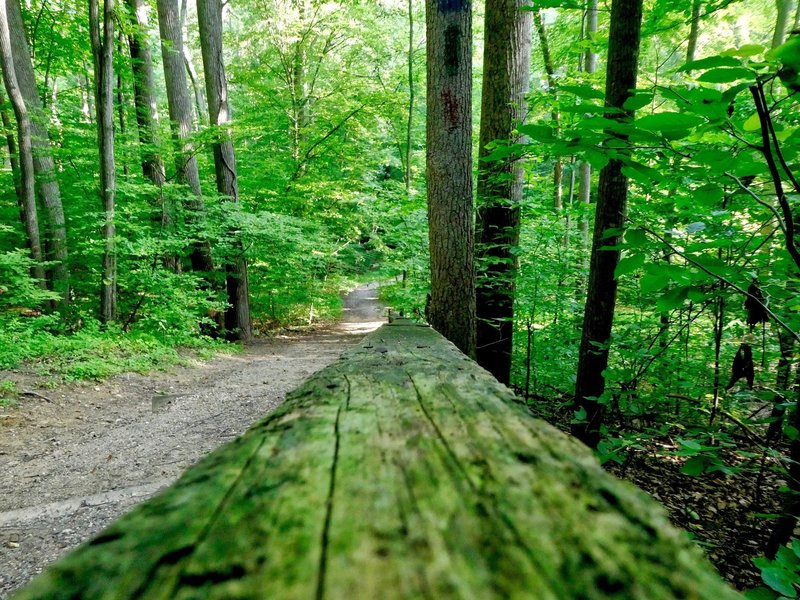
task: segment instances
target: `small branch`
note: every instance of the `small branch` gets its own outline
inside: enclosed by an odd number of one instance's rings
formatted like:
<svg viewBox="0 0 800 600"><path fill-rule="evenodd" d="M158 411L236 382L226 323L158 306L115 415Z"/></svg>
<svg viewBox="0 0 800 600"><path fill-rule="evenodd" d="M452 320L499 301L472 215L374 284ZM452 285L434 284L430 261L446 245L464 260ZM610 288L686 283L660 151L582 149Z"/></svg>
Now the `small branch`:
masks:
<svg viewBox="0 0 800 600"><path fill-rule="evenodd" d="M713 272L683 252L678 249L661 236L648 228L639 226L639 228L657 239L666 246L673 252L708 275L725 284L756 303L778 324L796 341L800 344L800 335L790 327L759 299L728 279Z"/></svg>

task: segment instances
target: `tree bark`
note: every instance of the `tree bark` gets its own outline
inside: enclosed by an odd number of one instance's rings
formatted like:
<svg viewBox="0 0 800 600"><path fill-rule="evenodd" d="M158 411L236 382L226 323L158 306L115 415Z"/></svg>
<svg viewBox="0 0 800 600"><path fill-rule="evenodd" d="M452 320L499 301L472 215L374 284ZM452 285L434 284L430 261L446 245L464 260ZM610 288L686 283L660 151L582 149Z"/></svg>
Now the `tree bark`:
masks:
<svg viewBox="0 0 800 600"><path fill-rule="evenodd" d="M543 65L547 74L548 92L555 98L556 89L555 72L554 64L550 50L546 31L540 10L536 10L532 12L534 21L539 39L542 56ZM555 210L560 212L563 208L563 165L560 157L554 157L553 166L553 206ZM554 126L557 131L560 129L560 113L557 108L557 104L554 103L554 107L551 114Z"/></svg>
<svg viewBox="0 0 800 600"><path fill-rule="evenodd" d="M133 21L128 37L128 41L134 81L134 99L139 140L141 145L141 165L143 176L160 189L165 184L165 168L160 149L160 142L158 134L158 115L152 58L148 38L149 25L148 6L146 0L125 0ZM169 223L168 212L165 207L162 220Z"/></svg>
<svg viewBox="0 0 800 600"><path fill-rule="evenodd" d="M579 355L575 397L575 408L586 413L584 422L573 425L572 432L590 447L596 447L599 440L604 406L601 401L605 386L604 371L608 364L609 346L615 307L617 284L614 274L621 251L602 249L607 246L619 246L621 234L607 235L608 230L619 230L624 227L627 207L628 179L622 172L623 161L613 157L600 173L587 296ZM612 0L606 90L606 106L619 109L620 113L615 118L625 120L632 118L632 112L622 107L636 85L642 14L642 0Z"/></svg>
<svg viewBox="0 0 800 600"><path fill-rule="evenodd" d="M797 7L796 0L775 0L777 12L776 17L776 22L773 34L772 43L772 48L782 45L786 38L787 33L794 18Z"/></svg>
<svg viewBox="0 0 800 600"><path fill-rule="evenodd" d="M514 251L519 242L520 212L523 190L523 168L519 160L480 162L478 177L478 263L486 266L480 274L476 291L477 304L477 362L503 383L509 385L513 350L514 298L517 263ZM520 9L528 4L525 0L487 0L485 10L485 38L479 155L481 159L490 154L487 145L497 140L519 142L512 135L513 128L524 120L526 110L525 95L529 88L531 45L531 12Z"/></svg>
<svg viewBox="0 0 800 600"><path fill-rule="evenodd" d="M582 216L578 223L578 234L581 250L579 254L581 258L580 271L577 288L577 294L582 295L585 279L583 274L587 272L589 267L588 261L589 251L589 221L588 216ZM591 167L588 162L584 161L579 164L578 198L584 209L584 213L588 213L588 207L591 202ZM598 0L588 0L585 15L585 33L587 38L591 39L598 31ZM583 68L587 76L597 72L598 54L587 48L583 58Z"/></svg>
<svg viewBox="0 0 800 600"><path fill-rule="evenodd" d="M163 64L171 127L175 147L176 179L179 183L188 185L192 193L186 204L189 222L198 222L204 211L199 173L193 145L189 139L193 130L192 104L189 94L183 60L183 38L178 0L157 0L157 6ZM208 242L199 241L194 243L190 257L193 270L200 272L210 272L214 269Z"/></svg>
<svg viewBox="0 0 800 600"><path fill-rule="evenodd" d="M427 49L427 148L426 155L431 282L430 324L468 355L474 356L476 339L475 274L473 260L474 233L473 228L471 107L471 0L426 0Z"/></svg>
<svg viewBox="0 0 800 600"><path fill-rule="evenodd" d="M690 62L695 60L699 35L699 31L700 13L702 4L702 0L692 0L692 7L690 21L690 32L687 44L686 62Z"/></svg>
<svg viewBox="0 0 800 600"><path fill-rule="evenodd" d="M6 0L0 0L0 59L5 87L14 111L17 123L17 134L19 145L20 175L20 186L22 202L24 209L24 223L33 264L31 268L31 274L39 287L46 288L45 273L42 263L43 259L35 194L35 181L32 150L32 141L31 122L22 93L19 87L12 56L12 49L7 12Z"/></svg>
<svg viewBox="0 0 800 600"><path fill-rule="evenodd" d="M184 44L183 51L183 56L186 72L189 78L191 84L194 97L196 110L198 127L202 126L205 122L203 116L206 104L202 87L193 59L191 52L188 46Z"/></svg>
<svg viewBox="0 0 800 600"><path fill-rule="evenodd" d="M5 102L4 94L0 93L0 107L0 116L6 140L14 188L20 213L20 222L24 227L26 222L24 198L21 186L21 178L17 144L14 135L14 131L8 111L4 106Z"/></svg>
<svg viewBox="0 0 800 600"><path fill-rule="evenodd" d="M198 0L197 8L210 126L216 129L213 149L217 189L221 196L234 203L238 203L238 187L235 156L229 125L231 120L222 44L222 4L220 0ZM231 232L234 237L233 250L236 255L226 260L226 286L229 306L225 312L225 327L229 337L246 341L252 337L250 314L247 263L241 240L235 232Z"/></svg>
<svg viewBox="0 0 800 600"><path fill-rule="evenodd" d="M89 0L89 14L90 32L94 69L94 82L98 145L100 160L100 195L103 203L104 213L103 235L104 243L101 286L100 319L103 324L116 320L117 314L117 261L115 239L115 207L116 177L114 151L114 82L113 59L114 35L114 0L103 0L102 36L98 0Z"/></svg>
<svg viewBox="0 0 800 600"><path fill-rule="evenodd" d="M412 181L411 169L412 147L413 117L415 102L414 74L413 72L414 62L413 58L414 50L414 23L413 0L408 0L408 43L407 58L409 97L408 98L408 114L406 126L405 155L405 170L404 177L407 197L410 196Z"/></svg>
<svg viewBox="0 0 800 600"><path fill-rule="evenodd" d="M34 173L38 195L45 210L46 218L44 222L47 258L54 263L49 269L48 276L52 290L58 293L64 303L69 301L68 246L64 212L49 135L47 130L48 118L40 98L25 32L19 0L6 0L6 7L12 53L17 82L30 118L31 138Z"/></svg>

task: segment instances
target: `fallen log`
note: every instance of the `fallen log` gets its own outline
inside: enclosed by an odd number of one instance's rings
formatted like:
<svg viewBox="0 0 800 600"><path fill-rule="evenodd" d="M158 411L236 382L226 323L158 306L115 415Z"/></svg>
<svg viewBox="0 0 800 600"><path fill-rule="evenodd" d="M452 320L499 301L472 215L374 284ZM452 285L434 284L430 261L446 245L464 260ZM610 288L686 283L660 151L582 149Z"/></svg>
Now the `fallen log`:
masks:
<svg viewBox="0 0 800 600"><path fill-rule="evenodd" d="M430 328L398 320L369 335L361 345L293 391L282 406L241 436L189 469L177 483L127 515L51 567L15 597L19 600L39 598L298 599L525 598L547 600L618 598L723 600L741 597L723 583L697 547L669 524L661 507L642 492L604 472L586 447L528 414L509 391Z"/></svg>

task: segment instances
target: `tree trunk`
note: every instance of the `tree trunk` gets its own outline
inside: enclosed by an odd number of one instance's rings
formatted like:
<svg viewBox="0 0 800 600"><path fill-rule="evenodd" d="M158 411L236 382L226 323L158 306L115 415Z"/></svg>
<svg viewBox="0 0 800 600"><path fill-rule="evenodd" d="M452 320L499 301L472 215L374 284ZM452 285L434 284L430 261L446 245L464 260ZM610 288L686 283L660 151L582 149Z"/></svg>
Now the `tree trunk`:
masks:
<svg viewBox="0 0 800 600"><path fill-rule="evenodd" d="M206 108L206 103L197 71L195 67L191 52L188 46L184 44L183 51L183 56L186 72L189 78L194 96L198 127L202 126L205 122L203 115Z"/></svg>
<svg viewBox="0 0 800 600"><path fill-rule="evenodd" d="M25 211L24 196L21 187L21 180L20 167L18 157L18 151L14 131L8 111L4 106L5 102L4 94L0 93L0 107L0 117L5 135L7 148L9 153L9 160L15 192L20 213L20 222L24 227L26 222Z"/></svg>
<svg viewBox="0 0 800 600"><path fill-rule="evenodd" d="M584 215L578 221L578 235L580 242L580 274L576 288L578 296L582 296L585 283L584 274L588 271L589 241L589 230L588 207L591 202L591 165L584 160L579 166L578 196L583 208ZM586 21L585 28L586 37L590 39L598 32L598 0L588 0L585 16ZM586 74L590 75L597 72L598 54L587 48L583 58L583 68Z"/></svg>
<svg viewBox="0 0 800 600"><path fill-rule="evenodd" d="M43 259L35 194L35 182L32 149L32 141L31 122L22 93L19 87L12 56L12 50L6 4L6 0L0 0L0 62L2 66L4 83L16 117L19 148L20 170L20 186L24 216L24 225L27 235L30 253L34 262L30 272L39 287L46 288L45 273L42 263Z"/></svg>
<svg viewBox="0 0 800 600"><path fill-rule="evenodd" d="M695 61L699 34L700 9L701 11L702 0L692 0L692 7L690 21L690 32L687 44L686 62Z"/></svg>
<svg viewBox="0 0 800 600"><path fill-rule="evenodd" d="M178 0L157 0L157 6L163 63L171 127L175 147L176 173L176 180L180 183L188 185L192 194L186 202L189 222L197 222L204 212L199 174L194 148L189 139L193 130L192 104L189 94L183 60L183 39ZM194 244L190 257L193 270L200 272L213 272L213 266L209 243L199 241Z"/></svg>
<svg viewBox="0 0 800 600"><path fill-rule="evenodd" d="M220 195L234 203L238 202L238 189L235 156L229 125L231 120L228 99L228 89L224 66L222 39L222 4L220 0L198 0L197 8L210 126L216 129L213 150L217 188ZM225 327L229 336L235 339L246 340L252 337L249 300L247 265L244 249L240 238L235 237L233 248L235 255L226 261L226 284L229 307L225 312Z"/></svg>
<svg viewBox="0 0 800 600"><path fill-rule="evenodd" d="M124 89L124 82L121 73L118 72L116 79L116 99L119 127L118 134L124 149L126 145L128 129L127 104L127 100ZM130 178L130 169L128 165L127 152L123 151L121 157L123 176L126 181ZM120 32L117 52L122 54L124 40L123 36Z"/></svg>
<svg viewBox="0 0 800 600"><path fill-rule="evenodd" d="M533 21L535 25L539 39L542 56L543 65L547 75L548 91L554 98L554 106L551 115L556 132L560 129L560 115L555 102L556 87L555 74L555 69L550 50L546 31L540 10L533 10ZM553 206L555 210L560 212L563 208L563 165L560 157L555 157L553 164Z"/></svg>
<svg viewBox="0 0 800 600"><path fill-rule="evenodd" d="M67 236L64 213L52 150L47 128L48 118L40 98L25 32L19 0L6 0L6 7L14 65L18 85L25 102L30 119L33 166L38 194L46 213L45 228L46 246L49 250L47 259L54 262L48 273L52 289L59 294L63 302L69 301L69 280Z"/></svg>
<svg viewBox="0 0 800 600"><path fill-rule="evenodd" d="M415 103L414 73L413 72L414 62L413 58L414 48L414 23L413 0L408 0L408 21L409 25L408 34L408 51L407 56L408 78L409 93L408 102L408 114L406 126L405 163L405 170L404 177L406 190L406 194L410 197L412 183L411 174L412 143L413 121L413 115Z"/></svg>
<svg viewBox="0 0 800 600"><path fill-rule="evenodd" d="M158 134L158 116L152 59L148 39L149 23L148 12L149 8L146 0L125 0L133 21L128 37L134 84L134 99L139 140L141 145L141 165L143 176L160 189L165 183L165 169L160 150L160 142ZM169 222L167 207L163 209L165 223Z"/></svg>
<svg viewBox="0 0 800 600"><path fill-rule="evenodd" d="M592 448L599 442L604 405L600 401L605 385L603 373L607 366L611 331L614 315L617 285L614 273L621 251L601 249L607 246L617 247L621 241L619 233L606 238L606 230L624 228L627 205L628 179L622 172L622 160L614 158L600 172L587 297L585 308L576 384L575 408L585 413L584 422L575 424L572 429L574 434ZM642 15L642 0L613 0L611 10L606 91L606 106L619 109L620 113L613 117L622 120L632 119L632 112L622 108L635 86L636 82Z"/></svg>
<svg viewBox="0 0 800 600"><path fill-rule="evenodd" d="M480 274L476 291L477 303L477 362L503 383L509 385L513 351L514 297L517 263L514 251L519 242L520 212L523 190L523 168L518 160L480 162L478 177L478 230L480 263L487 269ZM526 110L525 96L529 87L531 44L531 12L520 9L526 5L525 0L487 0L485 10L485 38L479 157L483 159L489 152L487 145L496 140L508 140L513 144L520 140L512 138L512 130L524 119Z"/></svg>
<svg viewBox="0 0 800 600"><path fill-rule="evenodd" d="M782 45L786 39L787 31L789 30L797 9L796 0L775 0L777 9L776 22L772 40L772 48Z"/></svg>
<svg viewBox="0 0 800 600"><path fill-rule="evenodd" d="M114 23L114 0L104 0L102 27L101 33L98 0L89 0L89 14L90 32L94 69L94 81L98 144L100 159L100 194L104 208L104 222L103 229L104 249L102 267L100 317L101 323L107 323L115 320L117 315L117 267L115 237L115 203L116 181L114 153L114 116L113 111L114 75L113 71Z"/></svg>
<svg viewBox="0 0 800 600"><path fill-rule="evenodd" d="M431 282L430 324L468 355L474 356L476 340L476 315L472 184L471 87L472 57L471 6L469 0L426 0L427 47L427 148L426 155Z"/></svg>

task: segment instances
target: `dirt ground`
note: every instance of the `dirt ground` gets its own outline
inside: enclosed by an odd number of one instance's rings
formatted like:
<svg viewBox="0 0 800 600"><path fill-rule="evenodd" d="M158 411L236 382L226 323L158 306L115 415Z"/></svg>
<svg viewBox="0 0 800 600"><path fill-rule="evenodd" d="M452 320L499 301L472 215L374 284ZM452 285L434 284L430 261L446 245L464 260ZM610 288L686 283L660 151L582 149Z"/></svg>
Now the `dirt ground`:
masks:
<svg viewBox="0 0 800 600"><path fill-rule="evenodd" d="M377 286L371 283L346 296L343 322L326 330L309 333L289 333L248 344L242 353L155 375L126 374L98 384L66 385L56 389L36 390L43 396L24 396L19 407L0 410L0 600L7 597L68 550L85 541L128 510L173 482L185 469L212 450L234 438L282 402L286 394L313 373L333 362L343 352L386 319L377 301ZM0 372L0 378L16 375Z"/></svg>

